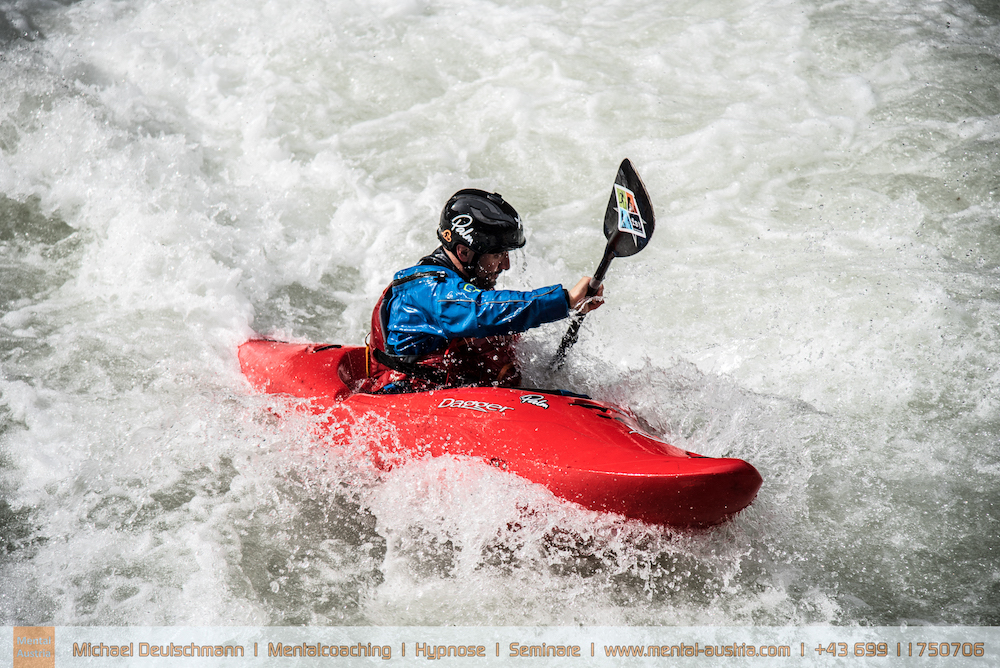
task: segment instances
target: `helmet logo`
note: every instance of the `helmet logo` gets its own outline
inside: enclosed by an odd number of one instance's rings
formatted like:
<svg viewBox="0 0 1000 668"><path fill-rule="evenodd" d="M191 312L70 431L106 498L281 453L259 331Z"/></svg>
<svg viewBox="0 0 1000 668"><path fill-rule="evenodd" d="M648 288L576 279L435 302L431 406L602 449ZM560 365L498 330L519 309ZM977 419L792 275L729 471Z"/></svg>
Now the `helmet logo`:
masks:
<svg viewBox="0 0 1000 668"><path fill-rule="evenodd" d="M441 233L443 238L446 243L450 243L452 239L452 235L451 230L445 230Z"/></svg>
<svg viewBox="0 0 1000 668"><path fill-rule="evenodd" d="M452 220L452 226L455 232L459 234L470 246L473 244L473 238L471 229L473 222L472 216L465 214L454 217Z"/></svg>

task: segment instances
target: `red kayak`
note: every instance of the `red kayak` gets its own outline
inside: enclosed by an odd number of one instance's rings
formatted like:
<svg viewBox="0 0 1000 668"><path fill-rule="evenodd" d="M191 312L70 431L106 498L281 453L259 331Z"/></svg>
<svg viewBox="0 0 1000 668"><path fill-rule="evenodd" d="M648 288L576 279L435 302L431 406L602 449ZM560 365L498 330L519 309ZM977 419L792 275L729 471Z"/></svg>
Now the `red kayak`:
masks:
<svg viewBox="0 0 1000 668"><path fill-rule="evenodd" d="M330 416L330 440L345 443L371 423L379 426L375 434L363 436L374 462L385 469L410 456L451 454L474 457L546 487L558 496L594 510L611 512L650 523L677 526L707 526L717 524L751 504L763 480L754 467L739 459L705 457L679 449L646 432L631 411L588 398L555 391L483 387L468 387L403 394L368 394L351 391L367 376L365 347L287 343L268 340L251 340L239 347L239 358L244 375L258 391L310 399L313 410Z"/></svg>

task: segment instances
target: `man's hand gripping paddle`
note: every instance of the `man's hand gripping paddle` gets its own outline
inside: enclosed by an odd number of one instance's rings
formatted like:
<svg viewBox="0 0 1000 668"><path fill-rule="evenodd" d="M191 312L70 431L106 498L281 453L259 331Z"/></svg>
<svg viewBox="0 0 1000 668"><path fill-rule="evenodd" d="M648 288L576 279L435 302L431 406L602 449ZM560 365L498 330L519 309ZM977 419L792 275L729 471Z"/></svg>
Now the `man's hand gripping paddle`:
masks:
<svg viewBox="0 0 1000 668"><path fill-rule="evenodd" d="M604 234L608 240L603 257L589 285L587 297L596 295L613 258L634 255L643 249L651 238L655 225L655 215L646 189L630 160L626 158L619 167L604 219ZM561 369L569 349L576 343L584 314L575 314L550 366L554 370Z"/></svg>

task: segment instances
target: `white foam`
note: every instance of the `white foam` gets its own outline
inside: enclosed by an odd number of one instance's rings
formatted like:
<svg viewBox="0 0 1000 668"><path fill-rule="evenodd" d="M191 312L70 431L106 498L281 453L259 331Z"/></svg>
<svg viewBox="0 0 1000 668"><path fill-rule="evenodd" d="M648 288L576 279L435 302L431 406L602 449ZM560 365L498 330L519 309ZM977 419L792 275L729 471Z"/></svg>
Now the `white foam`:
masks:
<svg viewBox="0 0 1000 668"><path fill-rule="evenodd" d="M991 513L964 470L995 483L996 294L995 204L997 21L962 3L764 1L537 4L387 0L364 4L96 0L63 7L19 3L45 39L4 45L0 74L0 194L36 217L0 228L2 275L15 277L0 301L0 437L4 492L21 545L4 567L3 591L21 607L17 620L77 624L485 624L897 623L899 617L991 624L996 614L978 606L949 608L945 596L968 586L966 574L941 572L938 561L970 565L997 545L947 547L932 539L942 531L978 536ZM458 187L501 191L523 213L529 241L503 285L518 288L570 281L594 269L604 246L600 225L616 165L626 155L639 167L658 212L656 236L640 256L616 259L606 281L607 306L589 316L560 383L627 404L673 441L708 454L741 456L759 467L766 482L751 511L716 532L695 536L633 526L570 507L533 486L467 461L418 461L385 475L316 446L305 421L269 419L284 407L252 396L238 369L234 348L258 327L290 338L362 343L374 301L393 273L432 249L439 206ZM563 324L528 335L523 355L540 381ZM31 227L46 217L69 225L55 241ZM903 595L919 580L929 593L925 602Z"/></svg>

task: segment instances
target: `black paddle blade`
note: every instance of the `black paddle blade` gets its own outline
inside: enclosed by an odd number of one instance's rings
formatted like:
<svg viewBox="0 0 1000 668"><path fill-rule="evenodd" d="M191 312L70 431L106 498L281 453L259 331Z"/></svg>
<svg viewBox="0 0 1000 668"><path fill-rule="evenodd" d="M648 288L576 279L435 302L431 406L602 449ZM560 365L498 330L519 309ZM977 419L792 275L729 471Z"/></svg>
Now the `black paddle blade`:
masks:
<svg viewBox="0 0 1000 668"><path fill-rule="evenodd" d="M616 257L624 257L632 255L643 249L649 241L655 228L655 216L647 190L629 159L625 158L620 165L605 214L604 225L604 233Z"/></svg>

